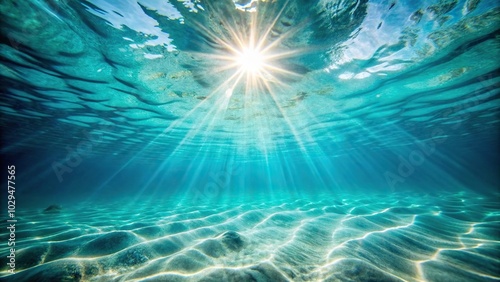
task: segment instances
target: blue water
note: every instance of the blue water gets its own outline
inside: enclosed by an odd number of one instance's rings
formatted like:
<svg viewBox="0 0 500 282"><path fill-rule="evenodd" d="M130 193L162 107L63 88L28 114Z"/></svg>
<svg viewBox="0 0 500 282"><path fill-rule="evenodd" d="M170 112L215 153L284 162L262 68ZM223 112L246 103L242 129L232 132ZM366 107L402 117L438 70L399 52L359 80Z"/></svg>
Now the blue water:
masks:
<svg viewBox="0 0 500 282"><path fill-rule="evenodd" d="M499 56L500 7L498 1L473 0L409 1L258 0L188 1L130 0L48 1L34 0L0 3L0 116L3 177L14 182L3 181L1 212L7 227L16 220L16 232L2 228L0 280L23 281L500 281L500 247ZM15 253L15 265L9 266L10 254Z"/></svg>

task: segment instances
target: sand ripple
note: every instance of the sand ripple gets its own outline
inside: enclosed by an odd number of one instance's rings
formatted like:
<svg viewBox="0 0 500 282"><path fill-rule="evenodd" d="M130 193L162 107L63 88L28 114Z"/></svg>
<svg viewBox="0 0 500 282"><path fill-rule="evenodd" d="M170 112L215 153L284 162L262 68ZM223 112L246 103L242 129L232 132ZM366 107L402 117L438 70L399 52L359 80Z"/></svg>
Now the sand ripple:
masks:
<svg viewBox="0 0 500 282"><path fill-rule="evenodd" d="M252 281L498 281L500 265L500 214L498 198L465 193L422 195L395 194L389 195L320 195L315 199L295 199L238 203L233 201L232 205L197 206L193 204L163 203L134 204L133 208L122 204L102 206L91 209L87 206L65 208L59 213L47 215L39 211L22 211L17 230L16 274L9 276L5 264L1 269L1 278L16 281Z"/></svg>

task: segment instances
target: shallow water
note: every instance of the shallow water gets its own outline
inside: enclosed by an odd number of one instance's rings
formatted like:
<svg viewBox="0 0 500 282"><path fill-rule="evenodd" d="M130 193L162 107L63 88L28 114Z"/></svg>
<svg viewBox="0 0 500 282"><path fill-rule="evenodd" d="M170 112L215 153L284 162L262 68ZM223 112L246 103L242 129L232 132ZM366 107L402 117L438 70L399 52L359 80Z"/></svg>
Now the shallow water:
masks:
<svg viewBox="0 0 500 282"><path fill-rule="evenodd" d="M323 0L257 1L179 1L133 0L32 1L0 3L0 52L2 160L6 178L15 181L2 185L2 211L7 226L16 223L15 232L3 228L1 258L15 253L15 269L4 262L0 268L0 279L11 281L471 281L495 281L500 279L499 140L499 47L500 9L498 1L337 1ZM9 237L15 236L15 252L9 247Z"/></svg>
<svg viewBox="0 0 500 282"><path fill-rule="evenodd" d="M17 234L24 239L19 245L17 279L25 282L35 278L41 281L54 281L64 278L70 280L111 281L343 281L496 281L498 269L498 202L480 195L467 193L415 194L394 193L390 195L363 195L337 194L334 200L330 194L307 198L294 199L286 195L276 200L261 199L254 202L232 199L230 203L203 205L173 199L169 201L128 201L89 209L89 203L68 208L63 212L24 211L18 215L22 220Z"/></svg>

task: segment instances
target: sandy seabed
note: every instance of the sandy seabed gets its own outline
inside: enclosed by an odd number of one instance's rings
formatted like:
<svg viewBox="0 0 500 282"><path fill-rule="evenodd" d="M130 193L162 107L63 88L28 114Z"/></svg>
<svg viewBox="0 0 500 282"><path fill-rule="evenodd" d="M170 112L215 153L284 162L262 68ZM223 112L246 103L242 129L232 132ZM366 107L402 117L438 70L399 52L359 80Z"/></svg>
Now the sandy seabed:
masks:
<svg viewBox="0 0 500 282"><path fill-rule="evenodd" d="M435 194L343 195L322 195L313 200L291 199L230 201L226 204L201 205L172 203L156 204L141 202L112 204L95 206L88 204L46 211L32 210L19 211L16 232L16 274L9 276L7 264L2 264L0 280L10 281L276 281L500 281L500 220L499 197L460 192ZM4 247L1 254L4 260L9 251ZM8 238L6 231L2 230L1 238Z"/></svg>

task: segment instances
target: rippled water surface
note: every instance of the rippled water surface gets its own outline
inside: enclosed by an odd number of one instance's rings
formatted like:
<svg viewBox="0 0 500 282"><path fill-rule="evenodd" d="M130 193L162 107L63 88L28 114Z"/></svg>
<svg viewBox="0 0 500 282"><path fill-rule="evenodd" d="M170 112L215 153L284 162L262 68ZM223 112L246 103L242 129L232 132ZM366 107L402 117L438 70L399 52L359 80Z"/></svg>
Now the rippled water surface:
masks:
<svg viewBox="0 0 500 282"><path fill-rule="evenodd" d="M492 1L391 2L343 1L283 1L255 4L259 13L243 12L228 1L197 2L185 1L95 1L39 1L2 4L2 77L5 93L2 97L3 126L16 126L17 134L6 136L8 142L46 147L47 142L56 147L80 137L82 129L101 135L103 140L93 151L125 153L133 152L154 159L170 155L189 157L189 152L219 156L227 154L243 157L303 152L310 155L341 154L353 147L386 148L411 143L414 138L436 138L446 134L468 139L473 134L497 130L497 73L499 9ZM245 76L238 83L232 77L238 70L231 62L214 56L235 57L230 48L239 48L239 39L246 45L251 32L269 48L269 53L277 57L268 62L283 72L266 69L270 74L257 77L258 83L248 90ZM446 132L432 135L437 127Z"/></svg>
<svg viewBox="0 0 500 282"><path fill-rule="evenodd" d="M10 167L4 177L16 175L15 187L2 186L2 215L18 220L16 277L3 262L0 278L21 281L367 281L451 281L495 281L499 279L500 194L499 113L500 4L494 0L393 1L293 0L122 0L33 0L0 2L0 116L3 167ZM15 196L16 216L6 209L8 196ZM10 253L5 240L1 252L3 259Z"/></svg>

